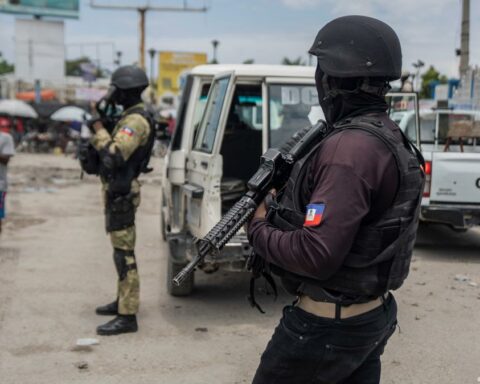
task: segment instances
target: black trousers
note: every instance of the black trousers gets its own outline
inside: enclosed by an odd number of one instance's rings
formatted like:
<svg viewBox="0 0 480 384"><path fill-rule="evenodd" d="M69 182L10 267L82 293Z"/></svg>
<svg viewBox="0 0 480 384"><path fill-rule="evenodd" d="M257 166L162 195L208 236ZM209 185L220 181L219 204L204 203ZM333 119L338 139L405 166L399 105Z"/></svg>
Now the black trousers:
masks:
<svg viewBox="0 0 480 384"><path fill-rule="evenodd" d="M337 320L315 316L295 306L284 307L283 316L264 352L252 384L380 384L381 363L380 359L387 341L396 329L397 307L395 300L391 293L382 306L364 314L344 319Z"/></svg>

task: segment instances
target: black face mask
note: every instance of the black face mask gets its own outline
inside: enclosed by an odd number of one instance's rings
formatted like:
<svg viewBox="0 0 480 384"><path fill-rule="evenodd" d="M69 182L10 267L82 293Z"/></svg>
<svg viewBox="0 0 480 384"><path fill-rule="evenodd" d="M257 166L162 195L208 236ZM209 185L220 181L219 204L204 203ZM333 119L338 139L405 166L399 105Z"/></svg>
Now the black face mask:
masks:
<svg viewBox="0 0 480 384"><path fill-rule="evenodd" d="M365 92L358 89L361 79L355 78L332 79L336 84L329 83L329 87L334 88L341 91L332 97L331 91L324 89L323 80L325 74L317 64L315 75L315 80L320 104L325 116L326 122L331 125L345 118L357 116L370 113L381 113L386 111L388 107L384 97Z"/></svg>

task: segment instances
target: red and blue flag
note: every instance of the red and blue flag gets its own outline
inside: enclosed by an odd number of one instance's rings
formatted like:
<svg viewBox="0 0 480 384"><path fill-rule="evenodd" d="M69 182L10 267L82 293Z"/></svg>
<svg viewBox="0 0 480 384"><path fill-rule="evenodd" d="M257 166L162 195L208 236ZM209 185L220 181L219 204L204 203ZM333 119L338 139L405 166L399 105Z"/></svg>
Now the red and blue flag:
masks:
<svg viewBox="0 0 480 384"><path fill-rule="evenodd" d="M306 210L306 214L304 223L304 227L308 227L317 226L322 222L322 219L325 208L325 204L321 203L322 204L311 204L307 205Z"/></svg>

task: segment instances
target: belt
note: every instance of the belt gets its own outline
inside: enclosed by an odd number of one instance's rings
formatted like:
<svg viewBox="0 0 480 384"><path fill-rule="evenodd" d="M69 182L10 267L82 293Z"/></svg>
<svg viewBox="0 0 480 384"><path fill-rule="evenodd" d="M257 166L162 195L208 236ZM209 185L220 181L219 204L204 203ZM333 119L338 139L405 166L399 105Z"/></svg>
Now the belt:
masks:
<svg viewBox="0 0 480 384"><path fill-rule="evenodd" d="M339 304L327 302L320 302L312 299L306 295L299 296L296 306L309 313L322 317L334 319L338 318L343 319L363 314L379 307L385 300L387 296L379 297L371 301L363 303L348 305L350 306L342 306ZM337 307L340 313L336 313Z"/></svg>

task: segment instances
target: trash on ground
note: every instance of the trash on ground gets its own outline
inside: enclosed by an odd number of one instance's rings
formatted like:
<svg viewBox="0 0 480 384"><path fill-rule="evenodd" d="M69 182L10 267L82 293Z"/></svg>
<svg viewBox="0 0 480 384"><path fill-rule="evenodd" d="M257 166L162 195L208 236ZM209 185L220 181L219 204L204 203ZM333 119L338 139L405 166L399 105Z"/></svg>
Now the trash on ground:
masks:
<svg viewBox="0 0 480 384"><path fill-rule="evenodd" d="M82 361L75 363L75 366L80 370L85 370L89 368L87 367L89 367L87 362L85 361Z"/></svg>
<svg viewBox="0 0 480 384"><path fill-rule="evenodd" d="M86 346L97 345L99 344L99 340L95 338L78 338L76 344L78 346Z"/></svg>
<svg viewBox="0 0 480 384"><path fill-rule="evenodd" d="M455 280L457 281L464 282L471 280L470 279L468 276L460 274L458 274L455 276Z"/></svg>

